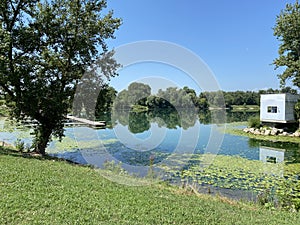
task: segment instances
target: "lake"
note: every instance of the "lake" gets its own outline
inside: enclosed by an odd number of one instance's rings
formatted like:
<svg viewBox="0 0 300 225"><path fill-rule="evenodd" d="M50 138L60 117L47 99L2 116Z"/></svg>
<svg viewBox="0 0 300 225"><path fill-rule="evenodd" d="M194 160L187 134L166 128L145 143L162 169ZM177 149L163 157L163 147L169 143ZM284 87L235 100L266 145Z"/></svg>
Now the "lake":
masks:
<svg viewBox="0 0 300 225"><path fill-rule="evenodd" d="M255 199L259 194L267 191L273 194L277 193L286 192L286 185L291 190L289 194L294 197L300 197L300 152L299 144L252 140L247 137L232 135L224 132L228 124L241 128L245 127L247 123L239 123L258 113L238 113L226 112L226 123L219 123L220 115L209 113L193 113L186 111L181 113L171 112L149 112L137 113L125 111L120 111L104 117L112 128L100 129L94 129L87 127L65 127L65 139L61 142L53 140L46 151L51 155L64 158L82 164L87 164L106 169L118 174L133 175L137 177L151 177L157 180L164 180L182 185L196 185L199 191L220 193L233 198L246 198ZM30 144L29 129L25 132L16 130L12 132L2 129L0 139L13 144L19 136L25 143ZM109 173L106 178L129 185L139 185L134 183L130 179L121 181L119 177L115 178Z"/></svg>

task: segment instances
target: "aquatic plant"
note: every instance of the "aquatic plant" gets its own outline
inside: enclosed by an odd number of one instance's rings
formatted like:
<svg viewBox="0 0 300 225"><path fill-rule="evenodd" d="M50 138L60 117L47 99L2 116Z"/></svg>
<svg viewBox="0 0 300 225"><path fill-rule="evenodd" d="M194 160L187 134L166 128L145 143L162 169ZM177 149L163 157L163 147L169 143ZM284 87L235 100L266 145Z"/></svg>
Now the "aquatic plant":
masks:
<svg viewBox="0 0 300 225"><path fill-rule="evenodd" d="M191 181L199 184L200 185L210 185L221 188L236 190L243 190L252 192L258 196L258 201L263 205L269 208L276 207L299 210L300 208L300 181L299 177L300 167L299 163L290 164L280 163L276 164L263 162L258 160L250 160L237 156L214 155L206 154L189 156L191 159L187 164L184 158L188 156L183 155L175 159L178 163L180 157L182 159L182 163L186 163L185 168L179 171L174 168L173 169L162 167L167 174L170 181L179 180L184 184ZM205 157L214 157L213 163L208 166L204 166L203 164Z"/></svg>

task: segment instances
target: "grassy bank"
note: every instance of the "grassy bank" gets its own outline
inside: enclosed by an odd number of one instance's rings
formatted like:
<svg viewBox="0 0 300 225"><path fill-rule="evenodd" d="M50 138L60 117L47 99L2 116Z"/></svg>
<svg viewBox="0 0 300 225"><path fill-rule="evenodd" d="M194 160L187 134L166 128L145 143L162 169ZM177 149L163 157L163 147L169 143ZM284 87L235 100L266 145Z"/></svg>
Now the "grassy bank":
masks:
<svg viewBox="0 0 300 225"><path fill-rule="evenodd" d="M231 111L234 112L259 112L260 109L258 105L233 105L230 107L232 107Z"/></svg>
<svg viewBox="0 0 300 225"><path fill-rule="evenodd" d="M278 211L270 211L245 203L234 202L221 198L204 195L196 195L175 187L169 187L164 184L154 184L150 186L131 187L117 184L107 180L100 176L97 170L87 167L73 165L66 162L50 159L38 159L29 157L25 158L21 155L10 150L0 150L0 224L299 224L300 214Z"/></svg>
<svg viewBox="0 0 300 225"><path fill-rule="evenodd" d="M248 137L254 139L266 141L281 142L300 143L300 137L281 136L275 135L276 136L267 135L269 136L261 135L256 135L251 133L247 133L242 130L230 125L227 125L226 130L225 132L234 135L236 135Z"/></svg>

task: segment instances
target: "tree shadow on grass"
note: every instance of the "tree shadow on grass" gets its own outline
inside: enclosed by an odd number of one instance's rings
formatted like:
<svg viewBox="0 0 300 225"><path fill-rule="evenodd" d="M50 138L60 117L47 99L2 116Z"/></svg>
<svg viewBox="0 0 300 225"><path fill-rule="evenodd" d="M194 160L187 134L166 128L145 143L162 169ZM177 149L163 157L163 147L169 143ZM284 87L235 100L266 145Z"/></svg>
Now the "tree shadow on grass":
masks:
<svg viewBox="0 0 300 225"><path fill-rule="evenodd" d="M66 159L55 157L47 155L43 155L32 152L22 152L18 151L12 147L6 147L0 146L0 158L2 154L3 155L4 155L21 158L25 158L39 160L52 160L65 162L69 163L73 165L78 165L82 166L93 167L90 165L85 165Z"/></svg>
<svg viewBox="0 0 300 225"><path fill-rule="evenodd" d="M7 155L17 157L22 157L22 154L11 147L0 146L0 156L3 155Z"/></svg>

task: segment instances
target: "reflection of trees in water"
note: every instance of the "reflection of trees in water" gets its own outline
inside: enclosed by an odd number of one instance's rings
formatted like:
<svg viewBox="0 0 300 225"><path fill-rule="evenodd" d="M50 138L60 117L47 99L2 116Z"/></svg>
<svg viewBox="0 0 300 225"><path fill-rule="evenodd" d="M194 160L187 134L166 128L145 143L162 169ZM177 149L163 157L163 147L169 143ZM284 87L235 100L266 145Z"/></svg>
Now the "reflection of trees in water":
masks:
<svg viewBox="0 0 300 225"><path fill-rule="evenodd" d="M133 133L141 133L150 129L150 124L148 119L146 113L129 112L129 121L128 128L129 126L129 131Z"/></svg>
<svg viewBox="0 0 300 225"><path fill-rule="evenodd" d="M201 124L210 124L211 120L211 112L210 110L206 110L204 111L200 111L198 115L198 118Z"/></svg>
<svg viewBox="0 0 300 225"><path fill-rule="evenodd" d="M259 116L259 112L238 112L226 111L226 119L227 123L236 122L240 122L247 121L249 117Z"/></svg>
<svg viewBox="0 0 300 225"><path fill-rule="evenodd" d="M158 126L163 127L165 127L171 129L175 129L178 127L182 127L183 129L187 129L194 126L198 118L196 117L198 116L196 112L194 112L189 109L178 109L178 111L174 110L162 110L164 111L156 110L148 112L148 117L150 121L150 122L154 122L158 124Z"/></svg>
<svg viewBox="0 0 300 225"><path fill-rule="evenodd" d="M189 109L185 109L179 109L180 121L181 122L180 126L185 130L191 127L195 126L195 124L198 119L198 113L195 111L193 111L193 108Z"/></svg>
<svg viewBox="0 0 300 225"><path fill-rule="evenodd" d="M157 123L159 127L165 127L169 129L176 129L180 122L180 119L178 114L177 111L173 110L162 110L164 111L156 110L152 110L154 111L150 111L146 114L148 114L149 121L153 123Z"/></svg>
<svg viewBox="0 0 300 225"><path fill-rule="evenodd" d="M96 120L101 121L105 121L106 123L106 124L107 127L111 127L112 125L112 120L111 118L112 114L109 110L109 112L98 113L97 117L96 115Z"/></svg>
<svg viewBox="0 0 300 225"><path fill-rule="evenodd" d="M157 109L145 112L135 112L128 110L124 110L116 109L112 111L111 123L114 124L118 121L118 123L124 126L129 126L130 131L133 133L140 133L150 129L150 123L156 123L160 127L165 127L169 129L176 129L181 126L184 130L194 126L198 119L201 124L223 124L226 118L226 123L243 121L247 121L249 117L258 114L251 112L226 112L226 113L222 110L209 110L196 112L191 109L179 108L178 110L172 109Z"/></svg>
<svg viewBox="0 0 300 225"><path fill-rule="evenodd" d="M238 112L226 111L226 115L223 110L206 110L204 111L199 111L198 117L201 124L207 124L216 123L216 124L220 123L224 123L226 118L226 123L239 122L243 122L248 121L249 116L250 117L257 116L259 115L259 112Z"/></svg>
<svg viewBox="0 0 300 225"><path fill-rule="evenodd" d="M222 124L226 123L226 111L223 109L218 109L216 110L211 110L211 119L210 123L213 124Z"/></svg>
<svg viewBox="0 0 300 225"><path fill-rule="evenodd" d="M117 122L122 125L125 126L127 126L129 123L129 110L117 110L113 109L111 118L112 122L112 124L116 124Z"/></svg>
<svg viewBox="0 0 300 225"><path fill-rule="evenodd" d="M97 120L104 120L109 125L118 123L124 126L129 126L133 133L139 133L149 129L150 127L150 123L156 123L160 127L165 127L169 129L175 129L178 127L182 127L183 129L187 129L194 126L198 119L201 124L224 123L225 118L224 111L220 110L207 110L196 112L189 109L179 108L177 112L175 108L164 109L158 109L160 108L145 112L133 112L129 110L114 109L110 112L101 114L97 116ZM236 112L226 111L226 123L236 122L240 122L247 121L249 117L254 116L260 114L257 112Z"/></svg>
<svg viewBox="0 0 300 225"><path fill-rule="evenodd" d="M199 120L201 124L224 124L226 121L226 114L224 110L222 109L220 110L211 110L199 111L198 116Z"/></svg>
<svg viewBox="0 0 300 225"><path fill-rule="evenodd" d="M124 126L128 126L130 131L133 133L141 133L145 131L150 129L150 123L156 123L160 127L165 127L169 129L177 129L177 127L182 127L183 129L187 129L190 127L194 126L198 118L198 114L188 109L180 109L178 113L176 110L156 110L145 112L134 112L130 111L118 110L113 111L112 124L114 124L117 122Z"/></svg>

